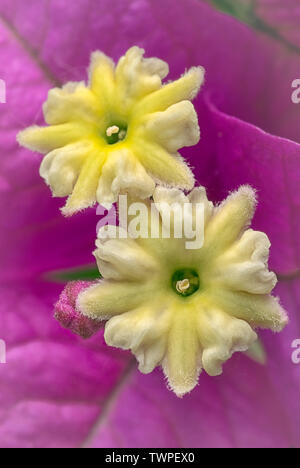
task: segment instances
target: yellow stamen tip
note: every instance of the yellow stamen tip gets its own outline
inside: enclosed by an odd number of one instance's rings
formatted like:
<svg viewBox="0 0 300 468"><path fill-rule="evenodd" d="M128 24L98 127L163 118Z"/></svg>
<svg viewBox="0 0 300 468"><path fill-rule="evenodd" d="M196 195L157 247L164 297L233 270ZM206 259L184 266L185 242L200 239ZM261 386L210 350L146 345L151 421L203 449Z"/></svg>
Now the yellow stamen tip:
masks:
<svg viewBox="0 0 300 468"><path fill-rule="evenodd" d="M188 279L184 279L179 281L176 283L176 290L181 293L185 292L190 286L190 283Z"/></svg>
<svg viewBox="0 0 300 468"><path fill-rule="evenodd" d="M123 140L124 139L126 135L126 131L124 130L120 130L119 134L118 136L119 140Z"/></svg>
<svg viewBox="0 0 300 468"><path fill-rule="evenodd" d="M120 127L113 125L115 126L111 126L106 129L106 135L109 137L113 135L114 134L118 133L120 129L118 128Z"/></svg>

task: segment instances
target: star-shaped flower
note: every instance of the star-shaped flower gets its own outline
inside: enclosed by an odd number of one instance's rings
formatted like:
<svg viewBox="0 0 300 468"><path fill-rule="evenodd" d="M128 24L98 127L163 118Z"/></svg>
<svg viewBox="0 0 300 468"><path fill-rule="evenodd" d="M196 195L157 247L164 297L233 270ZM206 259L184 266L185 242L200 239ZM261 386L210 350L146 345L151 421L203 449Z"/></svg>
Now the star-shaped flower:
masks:
<svg viewBox="0 0 300 468"><path fill-rule="evenodd" d="M196 112L190 101L195 97L203 80L204 72L201 67L193 67L178 80L162 85L162 80L168 73L168 64L157 58L143 58L144 50L137 47L131 47L115 66L112 60L99 51L92 53L88 86L83 82L70 82L62 87L51 89L43 108L45 120L49 126L44 127L32 126L19 133L18 140L20 144L30 149L46 154L41 165L40 173L50 187L54 196L62 197L69 196L63 211L64 215L70 215L95 203L111 203L116 201L119 192L127 191L141 198L152 196L156 181L167 185L190 189L194 186L194 176L177 152L182 147L196 144L200 136Z"/></svg>
<svg viewBox="0 0 300 468"><path fill-rule="evenodd" d="M267 267L270 243L266 234L248 228L254 213L256 204L255 192L248 186L242 186L217 207L207 200L205 189L201 187L195 189L186 197L181 190L157 187L154 193L155 208L160 215L144 219L145 223L150 222L149 231L158 220L161 234L156 238L146 236L133 239L133 235L123 239L124 233L113 239L113 230L106 239L101 230L97 240L95 254L100 272L104 279L81 292L77 301L77 309L92 319L106 320L105 339L109 345L132 350L139 363L139 369L144 373L148 373L161 364L170 386L179 397L195 388L202 367L211 377L222 373L222 363L229 359L234 351L245 351L257 338L254 328L259 327L279 331L287 324L287 317L278 300L270 294L276 283L276 277ZM192 221L192 226L197 226L197 206L202 206L204 211L204 245L198 249L187 248L186 242L191 240L189 233L180 238L175 234L178 227L174 210L171 220L171 238L166 238L168 217L164 216L166 205L170 207L184 207L184 222ZM128 232L132 230L129 221Z"/></svg>

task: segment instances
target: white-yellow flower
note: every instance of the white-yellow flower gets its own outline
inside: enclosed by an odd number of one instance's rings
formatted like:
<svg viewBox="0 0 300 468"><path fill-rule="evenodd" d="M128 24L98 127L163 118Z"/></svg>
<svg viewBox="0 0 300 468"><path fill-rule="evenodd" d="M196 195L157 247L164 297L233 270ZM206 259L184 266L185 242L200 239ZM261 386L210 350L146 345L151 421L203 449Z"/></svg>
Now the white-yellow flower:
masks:
<svg viewBox="0 0 300 468"><path fill-rule="evenodd" d="M242 186L237 192L233 193L218 207L208 201L204 187L196 188L187 197L180 190L157 187L153 196L157 207L159 202L184 204L188 203L191 208L185 215L194 217L196 204L203 204L205 216L204 242L202 248L195 250L186 248L186 238L174 238L175 217L170 238L135 238L97 238L95 254L100 272L104 279L81 293L78 298L77 307L85 315L94 319L107 320L104 337L108 345L132 350L138 360L140 372L149 373L157 366L161 365L171 387L178 396L182 395L195 388L202 367L211 377L222 373L222 364L231 357L233 352L247 350L257 338L254 328L267 328L279 332L287 322L287 317L278 300L270 294L276 283L276 277L267 267L270 243L266 234L248 228L255 210L256 201L254 192L249 186ZM161 211L159 221L162 230L164 221Z"/></svg>
<svg viewBox="0 0 300 468"><path fill-rule="evenodd" d="M44 127L32 126L19 133L18 140L20 144L32 150L46 154L41 165L40 173L50 187L54 196L62 197L69 196L62 213L68 215L92 205L97 201L102 204L115 202L120 192L128 192L141 198L147 198L153 194L156 182L191 190L194 184L193 174L181 158L177 149L196 144L200 136L196 112L190 101L195 97L203 80L204 72L200 66L192 68L176 81L162 84L162 80L168 73L168 64L156 58L143 58L144 50L133 46L119 61L116 66L110 58L98 51L92 54L88 86L83 82L71 82L60 88L51 89L43 108L45 120L48 126Z"/></svg>

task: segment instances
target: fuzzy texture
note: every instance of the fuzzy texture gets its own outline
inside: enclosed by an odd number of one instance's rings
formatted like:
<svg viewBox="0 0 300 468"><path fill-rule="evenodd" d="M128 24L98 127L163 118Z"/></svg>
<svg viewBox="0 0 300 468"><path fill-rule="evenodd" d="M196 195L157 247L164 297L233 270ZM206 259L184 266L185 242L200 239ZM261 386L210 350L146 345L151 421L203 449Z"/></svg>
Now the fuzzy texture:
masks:
<svg viewBox="0 0 300 468"><path fill-rule="evenodd" d="M222 365L237 351L246 351L258 338L253 328L267 328L280 332L289 321L278 300L270 295L277 281L274 273L268 271L268 263L270 242L265 234L248 228L252 220L256 205L255 192L248 186L242 186L217 207L208 201L204 187L195 188L187 197L180 190L157 187L153 196L158 215L159 238L151 238L151 231L156 220L146 211L139 219L141 224L147 222L148 237L133 237L131 215L128 216L128 238L122 238L119 230L117 238L108 236L104 239L100 229L96 245L95 255L99 270L104 280L85 289L78 296L76 307L83 314L93 320L108 320L105 327L105 339L108 345L131 350L139 362L139 371L150 374L156 366L162 366L170 387L178 397L191 391L196 385L202 367L211 376L221 375ZM196 221L196 208L201 205L204 213L204 242L201 248L187 249L186 241L193 239L184 232L183 238L176 238L178 222L174 214L166 219L167 207L182 207L184 228L189 220L196 231L200 229ZM199 279L200 288L187 297L180 296L181 281L176 283L176 290L172 285L172 274L183 269L195 271ZM170 237L164 238L169 220L171 218ZM146 202L145 209L153 209L152 203Z"/></svg>
<svg viewBox="0 0 300 468"><path fill-rule="evenodd" d="M93 205L97 200L100 204L115 202L120 192L128 192L143 199L152 195L157 180L168 185L191 189L194 183L193 175L178 153L179 148L196 144L200 136L197 118L194 108L190 101L196 96L204 77L204 70L200 67L193 67L178 80L164 85L161 80L169 73L168 64L156 58L144 58L144 49L132 47L120 59L117 65L103 53L96 51L91 56L88 86L83 82L69 82L61 88L55 88L49 91L47 100L43 106L44 117L48 127L31 126L18 134L18 142L27 148L46 154L40 168L40 174L51 189L54 196L61 197L69 196L63 212L66 216Z"/></svg>
<svg viewBox="0 0 300 468"><path fill-rule="evenodd" d="M85 281L75 281L67 284L67 285L62 292L58 301L54 307L54 317L63 327L84 338L89 338L99 331L101 324L97 321L82 315L76 308L76 303L77 297L81 291L91 285L91 282Z"/></svg>

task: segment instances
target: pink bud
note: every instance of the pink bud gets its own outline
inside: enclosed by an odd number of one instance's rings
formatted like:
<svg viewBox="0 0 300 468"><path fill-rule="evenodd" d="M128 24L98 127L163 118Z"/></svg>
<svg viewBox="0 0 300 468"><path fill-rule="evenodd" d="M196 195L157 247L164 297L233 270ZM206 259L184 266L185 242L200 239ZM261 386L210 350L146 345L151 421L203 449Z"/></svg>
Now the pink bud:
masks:
<svg viewBox="0 0 300 468"><path fill-rule="evenodd" d="M84 338L88 338L95 334L102 326L102 323L96 320L87 317L81 314L81 312L76 309L76 301L80 292L93 284L93 281L80 281L75 281L69 282L62 292L57 303L54 305L54 317L63 327Z"/></svg>

